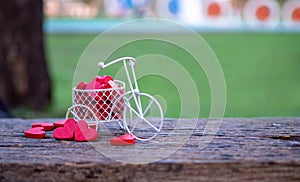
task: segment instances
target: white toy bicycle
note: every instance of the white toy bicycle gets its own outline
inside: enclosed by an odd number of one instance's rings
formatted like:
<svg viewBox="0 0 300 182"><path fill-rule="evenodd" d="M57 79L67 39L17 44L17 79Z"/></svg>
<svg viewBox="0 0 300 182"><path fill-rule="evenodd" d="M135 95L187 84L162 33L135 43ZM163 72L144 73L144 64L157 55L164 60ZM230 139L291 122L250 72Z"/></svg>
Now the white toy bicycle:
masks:
<svg viewBox="0 0 300 182"><path fill-rule="evenodd" d="M98 62L98 67L102 69L106 68L116 63L123 62L124 68L130 89L125 93L125 83L118 80L114 80L115 84L113 88L106 89L84 90L73 88L72 100L73 104L67 111L66 118L69 118L69 115L73 115L76 120L84 119L90 126L94 125L97 130L100 122L111 122L115 121L119 122L120 127L137 139L143 141L147 141L152 139L160 132L163 125L163 111L158 101L152 96L146 93L140 92L137 81L135 71L136 60L131 57L122 57L106 64L103 62ZM131 68L129 72L128 66Z"/></svg>

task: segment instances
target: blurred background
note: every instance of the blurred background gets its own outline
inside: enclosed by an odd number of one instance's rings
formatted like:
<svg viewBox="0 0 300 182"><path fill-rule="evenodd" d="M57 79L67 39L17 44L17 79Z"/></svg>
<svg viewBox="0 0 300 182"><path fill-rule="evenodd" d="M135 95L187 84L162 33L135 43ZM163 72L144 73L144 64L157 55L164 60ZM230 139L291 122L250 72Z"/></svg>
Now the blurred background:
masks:
<svg viewBox="0 0 300 182"><path fill-rule="evenodd" d="M44 105L34 107L26 102L19 104L12 104L1 91L1 98L6 108L10 108L12 115L19 117L64 117L67 108L71 106L72 82L74 71L81 54L91 41L108 28L133 19L152 18L163 18L182 23L188 26L199 33L210 46L218 58L223 70L227 87L227 104L225 117L254 117L277 116L300 116L300 0L295 0L43 0L40 8L43 14L42 33L47 73L50 81L47 87L50 92L40 97L47 97L49 101L43 101ZM209 117L211 102L209 85L204 72L197 72L192 65L187 65L200 90L199 94L201 101L200 117ZM178 102L171 100L176 98L176 93L170 97L166 117L178 117ZM145 79L140 82L151 94L151 87L146 87L152 81ZM115 37L128 36L128 32L120 32ZM178 37L185 41L189 41L185 36L179 34ZM186 59L181 55L174 55L181 59ZM166 85L163 80L157 82ZM136 53L144 50L135 49ZM166 50L172 54L174 50ZM3 10L5 4L2 0ZM33 26L30 21L26 23ZM150 32L138 32L141 34ZM6 23L8 19L1 22ZM184 63L189 64L189 60ZM9 99L14 99L12 95Z"/></svg>

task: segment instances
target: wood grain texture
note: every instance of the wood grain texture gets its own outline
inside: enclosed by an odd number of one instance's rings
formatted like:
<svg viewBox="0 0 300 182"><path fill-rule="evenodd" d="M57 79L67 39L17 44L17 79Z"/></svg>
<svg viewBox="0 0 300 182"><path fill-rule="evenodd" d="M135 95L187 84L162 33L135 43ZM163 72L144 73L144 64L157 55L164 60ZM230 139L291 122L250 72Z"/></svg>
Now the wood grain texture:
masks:
<svg viewBox="0 0 300 182"><path fill-rule="evenodd" d="M54 180L67 181L71 180L82 181L106 180L127 181L168 181L172 180L183 181L197 181L201 180L210 181L300 181L300 118L254 118L248 119L238 118L232 119L228 118L223 120L220 128L210 143L203 149L199 148L199 143L206 137L213 135L212 133L204 133L204 129L207 123L207 119L182 120L179 122L192 122L196 123L196 128L185 128L180 130L181 134L192 131L192 135L188 138L187 142L176 151L167 157L151 163L134 164L115 161L102 153L94 145L109 143L110 136L121 131L113 125L107 126L111 134L105 133L100 128L99 139L93 143L80 143L72 141L59 141L54 139L51 132L46 132L46 139L33 139L25 138L23 132L30 127L32 123L43 121L55 121L55 119L26 120L18 119L0 119L0 181L50 181ZM144 149L146 153L156 146L163 148L158 140L167 136L178 122L174 119L166 119L161 135L155 141L148 143L138 142L128 150L134 150L140 146ZM111 149L112 153L122 153L121 148L116 147ZM134 157L134 152L128 152L127 156L123 155L124 159ZM169 145L175 145L177 141L171 141ZM147 158L148 156L142 153L141 156Z"/></svg>

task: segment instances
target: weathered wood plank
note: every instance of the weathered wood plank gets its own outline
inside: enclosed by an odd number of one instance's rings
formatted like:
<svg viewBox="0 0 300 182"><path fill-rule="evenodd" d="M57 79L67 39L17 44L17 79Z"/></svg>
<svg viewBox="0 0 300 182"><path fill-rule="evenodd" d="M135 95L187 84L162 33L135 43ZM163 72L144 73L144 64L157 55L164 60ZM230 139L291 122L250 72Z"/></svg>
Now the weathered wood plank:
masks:
<svg viewBox="0 0 300 182"><path fill-rule="evenodd" d="M81 143L70 141L57 141L52 136L52 132L47 132L47 139L28 139L23 136L23 131L31 126L31 123L42 120L0 119L0 179L4 181L27 180L99 180L128 180L132 181L173 180L182 180L241 181L300 181L300 118L270 118L232 119L228 118L223 120L220 128L210 143L204 148L199 148L199 142L213 134L203 132L208 119L197 119L183 120L179 122L195 123L196 127L178 128L176 137L185 137L186 132L192 133L185 144L169 156L152 163L134 164L119 162L108 157L114 157L121 161L132 158L148 158L167 151L158 149L173 149L176 145L176 141L164 141L163 138L168 138L178 122L173 119L166 119L161 136L149 143L138 142L133 146L124 148L110 146L108 142L111 135L121 131L113 124L106 125L107 131L103 125L99 132L100 136L99 141L92 143ZM42 119L46 121L53 121L56 119ZM107 155L105 148L111 153ZM149 150L153 155L149 156Z"/></svg>

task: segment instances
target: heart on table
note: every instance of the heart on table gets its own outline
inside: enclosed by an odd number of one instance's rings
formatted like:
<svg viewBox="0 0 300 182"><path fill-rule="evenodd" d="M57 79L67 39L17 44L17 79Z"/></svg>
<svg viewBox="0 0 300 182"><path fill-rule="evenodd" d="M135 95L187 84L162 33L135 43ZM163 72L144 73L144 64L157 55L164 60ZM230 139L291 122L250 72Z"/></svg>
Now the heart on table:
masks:
<svg viewBox="0 0 300 182"><path fill-rule="evenodd" d="M45 134L44 127L36 127L32 128L28 130L24 131L25 137L30 138L40 139L45 138Z"/></svg>
<svg viewBox="0 0 300 182"><path fill-rule="evenodd" d="M91 128L89 128L87 123L83 120L79 120L76 125L75 128L75 141L80 142L93 141L97 139L98 137L98 133L95 129Z"/></svg>
<svg viewBox="0 0 300 182"><path fill-rule="evenodd" d="M121 146L128 145L133 145L135 143L135 139L132 134L124 134L126 135L122 135L118 137L114 137L110 139L110 144L113 145Z"/></svg>
<svg viewBox="0 0 300 182"><path fill-rule="evenodd" d="M41 127L45 128L44 129L44 131L49 131L53 130L53 123L47 122L43 122L39 123L34 123L32 124L32 128Z"/></svg>
<svg viewBox="0 0 300 182"><path fill-rule="evenodd" d="M53 136L55 139L64 140L72 140L74 139L74 135L75 131L76 121L72 118L66 120L64 126L62 127L56 128L53 132Z"/></svg>
<svg viewBox="0 0 300 182"><path fill-rule="evenodd" d="M67 120L57 120L59 121L55 121L54 124L54 128L63 127L64 127L64 125L66 121Z"/></svg>

